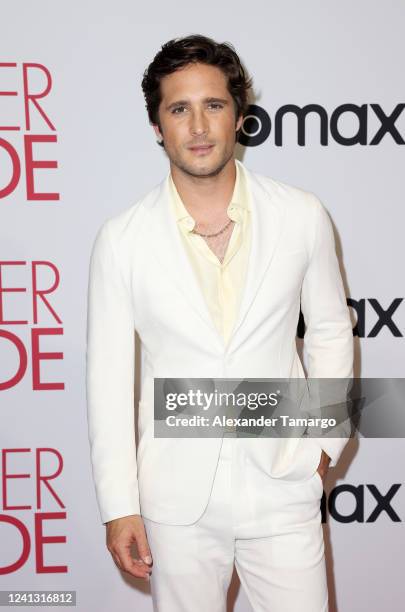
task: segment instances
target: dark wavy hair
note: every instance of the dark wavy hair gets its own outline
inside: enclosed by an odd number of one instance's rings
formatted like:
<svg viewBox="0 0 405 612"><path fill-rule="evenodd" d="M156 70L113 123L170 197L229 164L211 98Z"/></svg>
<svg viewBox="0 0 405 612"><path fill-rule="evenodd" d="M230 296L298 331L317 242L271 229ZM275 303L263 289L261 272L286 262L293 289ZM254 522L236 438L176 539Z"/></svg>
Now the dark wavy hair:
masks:
<svg viewBox="0 0 405 612"><path fill-rule="evenodd" d="M161 49L155 56L153 60L143 74L142 87L146 103L146 107L150 124L160 125L158 111L161 100L160 82L163 77L172 73L190 63L201 63L218 67L227 78L227 84L228 90L233 99L234 103L236 120L246 114L249 104L249 91L252 86L252 78L248 76L233 46L227 42L219 43L208 37L199 34L195 34L180 38L175 38L162 45ZM237 141L240 129L236 134ZM160 146L165 146L161 141Z"/></svg>

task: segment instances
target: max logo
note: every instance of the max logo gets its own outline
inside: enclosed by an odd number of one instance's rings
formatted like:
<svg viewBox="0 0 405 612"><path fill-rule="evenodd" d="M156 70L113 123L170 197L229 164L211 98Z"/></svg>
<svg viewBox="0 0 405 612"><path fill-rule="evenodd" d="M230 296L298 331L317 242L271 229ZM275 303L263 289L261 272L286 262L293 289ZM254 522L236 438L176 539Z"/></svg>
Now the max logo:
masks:
<svg viewBox="0 0 405 612"><path fill-rule="evenodd" d="M397 104L395 108L390 113L386 113L379 104L367 104L359 105L349 103L340 105L334 110L329 119L327 110L319 104L310 104L300 107L294 104L288 104L281 106L274 114L274 145L283 146L283 120L286 115L292 115L296 116L297 132L297 142L299 146L306 146L306 120L308 115L315 114L319 116L320 144L324 146L328 145L329 132L335 142L343 146L363 145L378 145L385 135L389 135L396 144L404 145L405 141L395 124L405 107L404 103ZM271 118L264 108L253 104L248 107L239 135L238 140L244 146L259 146L269 137L273 127ZM350 136L345 136L340 133L338 123L343 116L355 123L355 132ZM380 125L372 137L368 139L371 112ZM313 126L310 131L313 133Z"/></svg>
<svg viewBox="0 0 405 612"><path fill-rule="evenodd" d="M372 298L356 300L352 298L347 298L347 305L352 308L355 313L357 321L353 329L353 335L363 338L365 337L372 338L377 336L385 326L394 337L401 338L404 336L394 321L393 316L405 298L395 298L388 307L381 305L377 299ZM303 339L305 332L305 322L301 311L300 314L297 329L297 336ZM370 316L373 320L373 326L367 333L366 329L366 322ZM378 318L375 323L375 318L376 314Z"/></svg>
<svg viewBox="0 0 405 612"><path fill-rule="evenodd" d="M384 512L390 518L392 522L401 522L401 519L393 508L391 504L392 499L402 485L400 484L393 484L386 494L382 494L376 486L371 484L355 486L346 484L337 486L332 490L327 499L324 492L321 502L322 520L324 524L327 520L327 512L336 521L342 523L348 523L357 522L362 523L367 522L375 522L378 517ZM348 493L354 498L355 504L354 510L348 514L343 514L336 508L336 499L343 493ZM376 503L374 508L366 520L364 504L365 494L365 486L368 490Z"/></svg>
<svg viewBox="0 0 405 612"><path fill-rule="evenodd" d="M388 307L382 307L378 300L372 298L356 300L347 297L347 304L356 311L357 319L357 323L353 331L355 336L364 337L376 337L383 327L387 327L394 337L404 337L393 320L393 315L403 301L403 298L395 298ZM366 334L366 300L373 310L373 318L377 315L378 319L370 331Z"/></svg>

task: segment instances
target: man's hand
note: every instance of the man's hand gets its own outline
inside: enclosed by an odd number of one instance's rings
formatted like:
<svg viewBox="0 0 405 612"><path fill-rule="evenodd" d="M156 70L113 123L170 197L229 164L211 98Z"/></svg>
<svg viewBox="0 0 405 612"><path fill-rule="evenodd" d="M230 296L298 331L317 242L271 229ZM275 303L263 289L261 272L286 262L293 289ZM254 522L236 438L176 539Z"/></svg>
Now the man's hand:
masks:
<svg viewBox="0 0 405 612"><path fill-rule="evenodd" d="M119 569L123 570L136 577L148 580L151 572L152 558L142 518L139 514L135 514L112 520L106 523L106 543L115 563ZM140 559L134 559L131 555L130 550L131 546L135 541Z"/></svg>
<svg viewBox="0 0 405 612"><path fill-rule="evenodd" d="M322 453L319 465L318 466L317 470L323 482L325 478L329 468L329 464L331 460L331 459L322 449Z"/></svg>

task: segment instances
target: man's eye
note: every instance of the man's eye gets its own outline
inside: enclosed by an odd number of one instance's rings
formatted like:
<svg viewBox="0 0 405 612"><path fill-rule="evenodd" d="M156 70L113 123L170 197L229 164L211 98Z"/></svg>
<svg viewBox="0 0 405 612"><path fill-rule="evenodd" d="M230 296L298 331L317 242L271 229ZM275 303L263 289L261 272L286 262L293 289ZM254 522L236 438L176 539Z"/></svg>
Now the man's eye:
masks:
<svg viewBox="0 0 405 612"><path fill-rule="evenodd" d="M180 107L177 107L172 110L172 114L180 114L175 112L179 110L179 109L183 109L186 107L182 106L178 106Z"/></svg>
<svg viewBox="0 0 405 612"><path fill-rule="evenodd" d="M220 103L212 103L209 105L217 108L223 108L223 105Z"/></svg>

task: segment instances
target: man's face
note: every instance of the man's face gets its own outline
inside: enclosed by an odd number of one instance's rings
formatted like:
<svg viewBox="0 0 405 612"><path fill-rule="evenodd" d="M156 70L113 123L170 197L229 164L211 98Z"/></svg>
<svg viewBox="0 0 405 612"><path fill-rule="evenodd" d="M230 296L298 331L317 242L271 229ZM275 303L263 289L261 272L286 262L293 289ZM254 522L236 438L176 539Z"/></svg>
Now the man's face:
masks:
<svg viewBox="0 0 405 612"><path fill-rule="evenodd" d="M198 63L188 65L163 78L160 83L162 99L159 109L161 132L156 124L154 128L158 137L163 137L165 149L171 163L187 174L198 177L211 176L219 173L228 161L233 158L235 143L235 133L240 127L243 120L242 115L236 123L234 102L227 88L226 77L220 69L213 66ZM197 148L203 144L207 148Z"/></svg>

